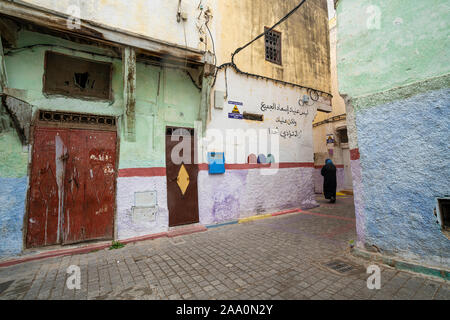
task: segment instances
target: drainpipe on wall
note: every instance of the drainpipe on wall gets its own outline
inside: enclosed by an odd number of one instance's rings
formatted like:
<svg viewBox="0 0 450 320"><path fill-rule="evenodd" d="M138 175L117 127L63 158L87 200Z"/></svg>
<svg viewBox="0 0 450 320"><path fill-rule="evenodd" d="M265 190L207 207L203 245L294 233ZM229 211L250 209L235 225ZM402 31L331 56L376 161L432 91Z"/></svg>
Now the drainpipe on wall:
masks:
<svg viewBox="0 0 450 320"><path fill-rule="evenodd" d="M207 121L209 120L210 98L210 94L212 86L213 80L213 76L215 71L215 67L213 64L205 63L203 74L202 83L201 99L200 112L200 119L197 119L202 121L202 136L205 137Z"/></svg>
<svg viewBox="0 0 450 320"><path fill-rule="evenodd" d="M123 93L124 105L124 128L125 132L124 136L126 140L132 142L136 141L135 118L136 92L135 94L136 84L136 57L135 50L130 47L124 47L122 53L122 63L123 79L124 89Z"/></svg>
<svg viewBox="0 0 450 320"><path fill-rule="evenodd" d="M210 94L216 69L216 65L213 63L214 56L209 52L205 52L205 62L203 72L202 82L201 99L200 110L198 120L202 122L202 136L205 137L206 131L206 126L210 116L209 112L210 108Z"/></svg>

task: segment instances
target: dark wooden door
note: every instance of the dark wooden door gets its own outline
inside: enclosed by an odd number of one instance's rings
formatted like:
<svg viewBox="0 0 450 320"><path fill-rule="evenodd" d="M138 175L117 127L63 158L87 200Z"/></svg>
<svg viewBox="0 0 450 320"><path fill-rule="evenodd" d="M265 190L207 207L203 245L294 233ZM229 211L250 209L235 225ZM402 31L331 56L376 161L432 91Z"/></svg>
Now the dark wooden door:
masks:
<svg viewBox="0 0 450 320"><path fill-rule="evenodd" d="M66 244L97 239L113 239L115 183L116 133L112 131L42 128L36 128L33 149L27 236L27 247L34 247L50 245L59 243Z"/></svg>
<svg viewBox="0 0 450 320"><path fill-rule="evenodd" d="M199 222L198 205L198 190L197 186L198 166L194 162L194 129L178 128L167 128L166 135L166 167L167 189L167 195L169 214L169 226L175 226Z"/></svg>
<svg viewBox="0 0 450 320"><path fill-rule="evenodd" d="M110 131L72 130L70 136L70 145L68 154L65 184L65 202L63 230L64 238L62 243L66 244L97 239L112 239L113 233L115 185L116 133Z"/></svg>

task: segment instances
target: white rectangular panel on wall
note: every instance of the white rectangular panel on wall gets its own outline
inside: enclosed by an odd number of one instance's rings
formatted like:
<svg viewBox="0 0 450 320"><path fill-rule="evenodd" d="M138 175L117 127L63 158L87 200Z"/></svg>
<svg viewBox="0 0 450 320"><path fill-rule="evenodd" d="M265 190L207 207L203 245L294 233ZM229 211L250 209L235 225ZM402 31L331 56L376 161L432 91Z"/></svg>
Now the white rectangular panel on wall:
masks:
<svg viewBox="0 0 450 320"><path fill-rule="evenodd" d="M135 199L135 207L156 207L157 203L157 200L156 191L147 191L145 192L136 192L134 193Z"/></svg>

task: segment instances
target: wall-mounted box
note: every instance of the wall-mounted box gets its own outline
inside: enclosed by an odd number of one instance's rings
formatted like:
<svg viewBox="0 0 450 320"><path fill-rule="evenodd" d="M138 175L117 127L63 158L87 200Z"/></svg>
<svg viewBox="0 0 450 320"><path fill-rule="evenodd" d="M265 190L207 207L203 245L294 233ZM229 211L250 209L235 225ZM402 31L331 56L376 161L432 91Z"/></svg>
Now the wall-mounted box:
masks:
<svg viewBox="0 0 450 320"><path fill-rule="evenodd" d="M132 208L132 219L133 223L137 224L149 222L156 220L156 215L158 211L157 202L157 196L156 191L146 191L144 192L135 192L134 197L134 205Z"/></svg>
<svg viewBox="0 0 450 320"><path fill-rule="evenodd" d="M156 216L158 209L157 207L133 207L132 214L132 219L133 223L138 224L144 223L151 222L156 220Z"/></svg>
<svg viewBox="0 0 450 320"><path fill-rule="evenodd" d="M135 203L134 203L136 207L153 207L157 205L157 200L156 191L146 191L144 192L135 192L134 197L135 195Z"/></svg>
<svg viewBox="0 0 450 320"><path fill-rule="evenodd" d="M222 152L208 152L208 156L207 154L208 159L209 173L212 174L220 174L225 173L225 160L224 153Z"/></svg>
<svg viewBox="0 0 450 320"><path fill-rule="evenodd" d="M223 109L224 107L225 96L225 92L216 90L214 92L214 108L217 109Z"/></svg>

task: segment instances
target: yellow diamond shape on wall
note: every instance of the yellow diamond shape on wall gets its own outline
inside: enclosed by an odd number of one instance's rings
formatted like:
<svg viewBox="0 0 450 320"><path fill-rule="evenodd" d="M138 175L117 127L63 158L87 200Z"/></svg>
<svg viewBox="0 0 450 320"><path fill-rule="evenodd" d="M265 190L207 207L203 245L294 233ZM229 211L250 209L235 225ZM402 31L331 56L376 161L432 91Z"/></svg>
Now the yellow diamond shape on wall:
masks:
<svg viewBox="0 0 450 320"><path fill-rule="evenodd" d="M189 176L187 171L184 166L184 164L181 165L177 178L177 183L182 193L182 195L184 195L189 184Z"/></svg>

